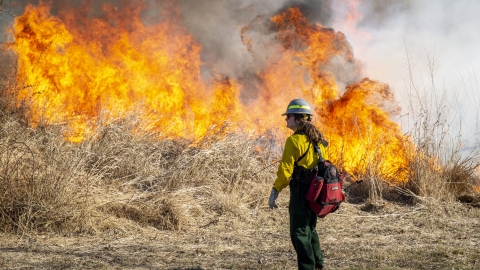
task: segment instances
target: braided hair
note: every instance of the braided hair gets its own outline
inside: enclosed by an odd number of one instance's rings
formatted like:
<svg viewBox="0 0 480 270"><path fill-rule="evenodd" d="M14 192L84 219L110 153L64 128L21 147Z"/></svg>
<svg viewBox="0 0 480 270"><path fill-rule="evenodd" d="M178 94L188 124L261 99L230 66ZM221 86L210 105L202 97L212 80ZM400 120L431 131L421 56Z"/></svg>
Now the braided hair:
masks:
<svg viewBox="0 0 480 270"><path fill-rule="evenodd" d="M297 129L299 129L303 131L307 137L309 141L326 146L328 146L328 142L323 135L316 126L311 123L311 116L306 114L294 114L295 120L300 122L300 123Z"/></svg>

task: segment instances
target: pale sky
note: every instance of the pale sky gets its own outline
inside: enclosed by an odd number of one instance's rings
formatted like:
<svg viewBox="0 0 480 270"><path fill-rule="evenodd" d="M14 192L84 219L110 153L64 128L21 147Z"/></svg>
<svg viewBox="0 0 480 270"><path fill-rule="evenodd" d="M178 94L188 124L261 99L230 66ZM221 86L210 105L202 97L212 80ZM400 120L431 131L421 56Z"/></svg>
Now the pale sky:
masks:
<svg viewBox="0 0 480 270"><path fill-rule="evenodd" d="M478 30L480 23L480 1L472 0L386 1L382 0L372 1L358 1L358 9L362 17L355 23L353 28L346 24L344 19L349 9L345 4L336 6L332 25L334 29L344 32L353 48L356 58L363 63L366 76L389 84L396 94L398 101L402 108L406 108L404 96L406 92L405 82L408 77L405 58L407 49L415 62L414 73L418 80L424 79L429 80L427 55L435 57L437 68L435 78L437 89L437 95L444 90L449 96L448 101L453 107L461 109L456 115L462 119L463 123L462 128L464 136L470 138L479 132L478 128L480 104L480 37Z"/></svg>
<svg viewBox="0 0 480 270"><path fill-rule="evenodd" d="M388 83L397 91L401 91L406 70L401 71L405 64L406 48L412 54L417 61L417 68L424 69L427 53L434 54L438 62L438 78L454 84L463 76L467 75L473 71L480 72L480 36L477 31L480 24L480 1L470 0L449 1L445 0L415 1L384 1L392 3L389 7L385 7L382 13L371 6L377 1L360 1L359 9L364 17L356 25L355 31L350 30L343 24L341 19L345 13L345 8L336 10L336 21L331 25L334 29L344 32L353 48L357 58L363 62L366 73L369 77Z"/></svg>

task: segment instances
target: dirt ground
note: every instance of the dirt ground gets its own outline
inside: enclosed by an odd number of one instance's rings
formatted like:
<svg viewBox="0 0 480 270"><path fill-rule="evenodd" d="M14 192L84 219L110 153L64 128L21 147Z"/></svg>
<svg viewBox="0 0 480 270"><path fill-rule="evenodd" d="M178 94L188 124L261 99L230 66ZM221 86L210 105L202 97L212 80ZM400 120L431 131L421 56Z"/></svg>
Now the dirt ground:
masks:
<svg viewBox="0 0 480 270"><path fill-rule="evenodd" d="M265 207L244 216L224 215L209 221L202 221L180 231L162 231L151 228L139 228L128 232L115 228L96 235L58 235L52 234L22 235L2 234L0 240L0 268L5 269L296 269L296 257L291 245L288 230L288 211L284 202L278 210L270 210ZM480 269L480 208L458 203L418 204L414 206L399 205L395 203L387 202L374 210L364 205L344 203L341 210L319 221L317 227L324 252L327 269Z"/></svg>

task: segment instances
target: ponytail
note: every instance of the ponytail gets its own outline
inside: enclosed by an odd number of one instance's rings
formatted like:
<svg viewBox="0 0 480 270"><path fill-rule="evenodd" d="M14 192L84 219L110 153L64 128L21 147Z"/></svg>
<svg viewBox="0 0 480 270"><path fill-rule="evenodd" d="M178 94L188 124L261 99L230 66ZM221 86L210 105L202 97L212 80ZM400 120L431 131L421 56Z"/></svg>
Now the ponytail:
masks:
<svg viewBox="0 0 480 270"><path fill-rule="evenodd" d="M304 115L300 114L294 114L295 118L295 120L300 121L300 123L297 129L298 129L302 130L307 137L308 141L309 141L326 146L328 146L328 142L323 135L318 129L317 127L310 122L311 118L310 116L306 117Z"/></svg>

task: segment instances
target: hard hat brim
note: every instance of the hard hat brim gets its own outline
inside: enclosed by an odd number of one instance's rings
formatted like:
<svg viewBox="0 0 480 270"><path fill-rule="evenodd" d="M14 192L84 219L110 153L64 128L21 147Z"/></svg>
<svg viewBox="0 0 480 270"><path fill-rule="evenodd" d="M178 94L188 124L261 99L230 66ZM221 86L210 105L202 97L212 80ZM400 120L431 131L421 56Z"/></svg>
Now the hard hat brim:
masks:
<svg viewBox="0 0 480 270"><path fill-rule="evenodd" d="M284 116L288 114L298 114L303 115L301 114L314 115L310 112L301 112L303 111L297 112L299 111L295 112L288 112L288 111L284 113L280 116Z"/></svg>

